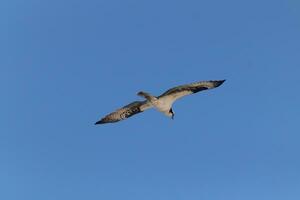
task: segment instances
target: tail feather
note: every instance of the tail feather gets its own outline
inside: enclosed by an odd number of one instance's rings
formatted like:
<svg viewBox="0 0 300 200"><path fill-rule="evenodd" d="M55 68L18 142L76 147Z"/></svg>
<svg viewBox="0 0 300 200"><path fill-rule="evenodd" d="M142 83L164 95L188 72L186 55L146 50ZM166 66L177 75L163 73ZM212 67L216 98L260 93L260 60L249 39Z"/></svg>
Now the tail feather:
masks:
<svg viewBox="0 0 300 200"><path fill-rule="evenodd" d="M157 98L153 96L146 92L141 91L137 93L137 95L143 97L149 101L152 102L156 100Z"/></svg>

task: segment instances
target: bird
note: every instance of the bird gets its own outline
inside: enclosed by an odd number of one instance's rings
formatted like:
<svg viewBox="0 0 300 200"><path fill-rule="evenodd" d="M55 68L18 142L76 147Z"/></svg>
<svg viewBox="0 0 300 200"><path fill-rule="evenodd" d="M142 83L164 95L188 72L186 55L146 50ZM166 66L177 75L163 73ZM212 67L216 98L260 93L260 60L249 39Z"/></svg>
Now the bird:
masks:
<svg viewBox="0 0 300 200"><path fill-rule="evenodd" d="M135 101L107 115L95 123L95 125L101 124L118 122L125 119L142 112L153 107L164 114L169 118L174 119L175 114L172 108L173 103L177 100L187 95L193 94L205 90L212 89L218 87L223 84L226 80L212 80L208 81L200 81L189 84L182 85L169 89L159 96L154 96L146 92L142 91L138 92L137 95L146 99L142 101Z"/></svg>

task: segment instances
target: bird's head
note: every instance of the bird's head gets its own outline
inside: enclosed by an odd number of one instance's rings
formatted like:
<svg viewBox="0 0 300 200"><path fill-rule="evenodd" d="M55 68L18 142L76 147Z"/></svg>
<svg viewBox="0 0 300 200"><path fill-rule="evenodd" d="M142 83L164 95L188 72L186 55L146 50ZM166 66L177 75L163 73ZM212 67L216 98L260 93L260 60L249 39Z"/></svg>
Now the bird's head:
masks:
<svg viewBox="0 0 300 200"><path fill-rule="evenodd" d="M169 116L172 118L170 119L174 119L175 114L172 109L172 107L169 111Z"/></svg>

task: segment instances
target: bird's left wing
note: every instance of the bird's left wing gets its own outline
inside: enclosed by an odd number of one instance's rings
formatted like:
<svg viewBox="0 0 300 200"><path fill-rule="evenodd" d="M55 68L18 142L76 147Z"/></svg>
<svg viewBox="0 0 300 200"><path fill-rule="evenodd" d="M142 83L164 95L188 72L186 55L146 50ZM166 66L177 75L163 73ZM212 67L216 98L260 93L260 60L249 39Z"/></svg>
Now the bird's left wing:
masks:
<svg viewBox="0 0 300 200"><path fill-rule="evenodd" d="M145 101L136 101L129 104L107 115L103 118L95 123L96 124L112 123L120 121L128 118L134 115L144 111L152 107L152 106L147 100Z"/></svg>

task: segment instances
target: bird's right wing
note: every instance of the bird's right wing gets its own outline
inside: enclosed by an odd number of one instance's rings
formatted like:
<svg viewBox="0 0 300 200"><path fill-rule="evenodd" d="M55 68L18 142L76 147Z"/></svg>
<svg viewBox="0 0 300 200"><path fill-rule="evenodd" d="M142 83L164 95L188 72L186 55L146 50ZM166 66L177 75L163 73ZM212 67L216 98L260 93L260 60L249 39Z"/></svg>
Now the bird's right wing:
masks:
<svg viewBox="0 0 300 200"><path fill-rule="evenodd" d="M144 111L152 107L152 106L147 100L145 101L136 101L129 104L107 115L103 118L95 123L96 124L112 123L120 121L128 118L134 115Z"/></svg>
<svg viewBox="0 0 300 200"><path fill-rule="evenodd" d="M159 98L163 98L172 103L176 100L187 95L199 92L200 91L215 88L221 85L225 80L222 80L218 81L205 81L197 82L189 84L179 86L172 88L168 90L158 97Z"/></svg>

